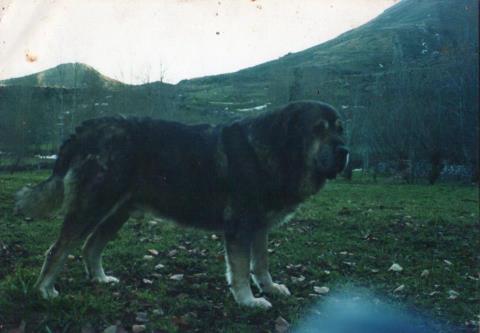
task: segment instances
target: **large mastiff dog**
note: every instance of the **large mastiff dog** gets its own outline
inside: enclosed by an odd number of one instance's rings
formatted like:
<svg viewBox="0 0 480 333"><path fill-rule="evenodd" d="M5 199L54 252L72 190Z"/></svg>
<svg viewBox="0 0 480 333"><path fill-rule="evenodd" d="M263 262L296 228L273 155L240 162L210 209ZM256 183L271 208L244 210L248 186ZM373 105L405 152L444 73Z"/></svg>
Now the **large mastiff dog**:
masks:
<svg viewBox="0 0 480 333"><path fill-rule="evenodd" d="M62 205L65 216L59 237L48 250L37 286L44 297L55 297L58 293L54 287L55 279L71 249L85 240L83 247L83 258L87 272L92 279L101 282L117 282L117 278L105 275L100 254L105 246L128 219L131 212L140 208L147 208L156 214L174 220L183 225L218 231L224 233L227 280L236 301L243 305L268 308L272 305L264 298L255 298L250 287L250 273L258 287L265 293L290 294L286 286L273 282L267 266L267 232L275 223L286 219L299 203L318 191L327 179L334 178L347 164L348 152L342 139L342 124L336 111L329 105L312 101L293 102L278 110L230 124L214 127L206 125L192 126L159 120L131 118L102 118L85 121L61 147L52 175L45 181L32 188L26 187L18 192L16 209L28 215L37 216L52 212Z"/></svg>

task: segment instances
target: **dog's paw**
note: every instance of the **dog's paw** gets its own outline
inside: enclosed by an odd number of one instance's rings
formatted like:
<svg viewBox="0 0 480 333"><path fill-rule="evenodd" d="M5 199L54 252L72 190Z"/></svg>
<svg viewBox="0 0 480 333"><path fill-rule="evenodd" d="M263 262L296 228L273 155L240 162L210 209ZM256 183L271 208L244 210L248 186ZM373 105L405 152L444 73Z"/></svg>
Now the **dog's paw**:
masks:
<svg viewBox="0 0 480 333"><path fill-rule="evenodd" d="M109 276L105 275L104 276L100 276L92 278L92 281L100 283L111 283L116 284L114 283L119 283L119 279L113 276Z"/></svg>
<svg viewBox="0 0 480 333"><path fill-rule="evenodd" d="M54 287L39 287L38 289L41 295L44 299L52 299L58 297L59 293Z"/></svg>
<svg viewBox="0 0 480 333"><path fill-rule="evenodd" d="M288 296L292 295L291 294L289 290L286 286L282 284L272 283L272 285L268 288L264 288L264 292L276 295Z"/></svg>
<svg viewBox="0 0 480 333"><path fill-rule="evenodd" d="M246 306L250 307L254 307L264 309L270 309L272 306L272 304L264 298L251 298L251 299L244 301L240 302L240 304Z"/></svg>

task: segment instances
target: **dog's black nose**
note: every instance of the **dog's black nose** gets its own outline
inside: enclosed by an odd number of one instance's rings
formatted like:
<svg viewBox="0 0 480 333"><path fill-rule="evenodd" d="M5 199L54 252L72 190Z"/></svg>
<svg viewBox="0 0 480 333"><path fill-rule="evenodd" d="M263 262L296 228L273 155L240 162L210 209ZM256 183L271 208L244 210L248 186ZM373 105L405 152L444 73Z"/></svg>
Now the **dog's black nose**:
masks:
<svg viewBox="0 0 480 333"><path fill-rule="evenodd" d="M335 156L336 164L338 172L341 172L346 166L348 162L349 151L347 147L343 146L338 146L335 150Z"/></svg>

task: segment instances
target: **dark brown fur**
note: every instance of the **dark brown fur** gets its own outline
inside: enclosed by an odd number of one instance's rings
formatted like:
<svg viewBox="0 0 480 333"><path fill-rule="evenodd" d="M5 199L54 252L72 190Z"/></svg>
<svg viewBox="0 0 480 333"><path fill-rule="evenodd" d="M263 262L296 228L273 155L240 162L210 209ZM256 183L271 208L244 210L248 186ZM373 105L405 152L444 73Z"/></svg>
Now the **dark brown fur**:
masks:
<svg viewBox="0 0 480 333"><path fill-rule="evenodd" d="M158 214L185 225L224 232L226 242L227 276L235 299L243 305L269 307L268 300L253 297L248 280L251 265L254 280L264 291L290 294L285 286L273 283L267 269L266 250L267 232L277 216L285 216L307 197L317 192L328 178L332 178L345 167L348 153L341 138L341 123L335 110L326 104L310 101L291 103L285 107L261 116L222 126L187 126L178 123L147 119L102 118L85 122L61 148L52 176L46 181L33 188L23 190L18 194L17 209L27 214L49 212L63 201L65 220L58 239L49 250L37 285L46 297L55 296L54 279L67 255L74 246L87 239L84 246L84 257L88 274L102 283L116 280L104 274L100 257L103 248L128 218L131 212L139 207L147 207Z"/></svg>

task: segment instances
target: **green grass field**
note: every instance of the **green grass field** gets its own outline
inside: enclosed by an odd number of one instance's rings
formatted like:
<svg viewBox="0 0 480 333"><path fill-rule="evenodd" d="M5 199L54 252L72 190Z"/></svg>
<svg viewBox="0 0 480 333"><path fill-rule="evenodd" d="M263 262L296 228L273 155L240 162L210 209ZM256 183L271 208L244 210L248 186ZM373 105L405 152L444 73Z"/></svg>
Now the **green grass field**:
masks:
<svg viewBox="0 0 480 333"><path fill-rule="evenodd" d="M353 287L365 290L395 305L422 313L437 320L453 324L463 332L477 332L480 312L480 270L479 266L480 244L478 197L478 187L454 185L411 185L389 184L380 181L376 184L354 178L350 183L341 180L330 182L319 194L300 206L293 221L274 230L270 236L271 269L274 280L287 284L293 296L289 298L268 297L274 307L267 312L238 307L229 293L224 276L224 263L221 235L183 228L145 218L131 219L105 251L104 260L106 271L122 280L118 285L96 285L86 280L79 250L73 252L57 282L60 297L51 301L42 300L32 288L41 267L44 252L56 237L61 220L31 220L12 216L13 193L27 183L35 183L47 177L47 172L0 174L0 332L22 327L28 332L94 332L100 332L112 325L131 331L134 324L144 324L148 332L276 332L275 321L281 316L294 327L309 310L311 304L334 297L336 292ZM326 295L315 295L314 286L331 288ZM388 269L396 262L404 269L399 273ZM170 279L177 274L184 274L180 280ZM421 277L423 270L428 270L428 275ZM159 255L149 253L153 248Z"/></svg>

